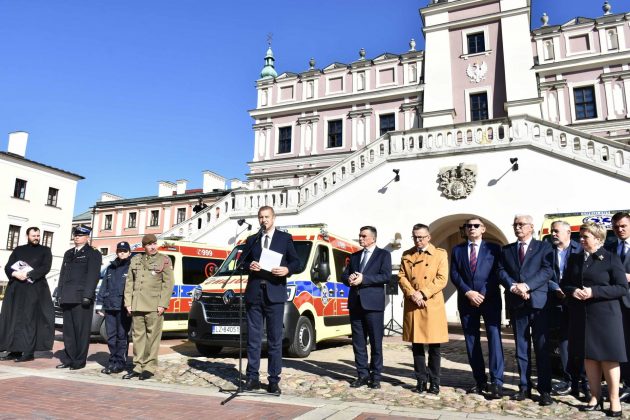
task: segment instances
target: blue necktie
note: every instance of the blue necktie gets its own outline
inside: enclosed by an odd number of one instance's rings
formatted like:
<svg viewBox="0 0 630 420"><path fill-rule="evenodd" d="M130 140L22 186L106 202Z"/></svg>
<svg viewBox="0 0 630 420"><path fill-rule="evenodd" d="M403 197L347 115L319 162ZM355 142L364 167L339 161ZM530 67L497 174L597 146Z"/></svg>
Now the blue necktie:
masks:
<svg viewBox="0 0 630 420"><path fill-rule="evenodd" d="M368 251L369 250L365 249L360 263L359 272L361 272L362 273L365 267L367 261Z"/></svg>

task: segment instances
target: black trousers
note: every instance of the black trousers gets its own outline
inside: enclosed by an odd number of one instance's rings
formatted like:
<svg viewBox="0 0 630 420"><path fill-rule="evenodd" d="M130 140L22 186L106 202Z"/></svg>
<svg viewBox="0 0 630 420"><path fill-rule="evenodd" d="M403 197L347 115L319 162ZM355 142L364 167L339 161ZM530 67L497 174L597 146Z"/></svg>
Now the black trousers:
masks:
<svg viewBox="0 0 630 420"><path fill-rule="evenodd" d="M93 303L87 307L77 304L62 304L63 316L63 335L65 359L63 362L76 367L81 367L85 366L88 354L91 326L93 314Z"/></svg>
<svg viewBox="0 0 630 420"><path fill-rule="evenodd" d="M621 379L626 387L630 387L630 309L621 304L622 313L623 319L624 335L626 350L628 361L620 364L621 372ZM625 257L630 259L630 256Z"/></svg>
<svg viewBox="0 0 630 420"><path fill-rule="evenodd" d="M352 337L352 342L358 378L368 377L377 382L381 380L381 373L383 369L383 357L382 344L384 332L384 311L366 311L361 305L360 300L360 296L357 296L358 300L350 310L350 314ZM371 359L368 366L368 361L367 344L369 338Z"/></svg>
<svg viewBox="0 0 630 420"><path fill-rule="evenodd" d="M438 385L440 384L440 370L441 362L440 345L439 343L433 344L427 344L428 348L428 367L425 361L425 345L418 343L412 343L412 350L414 362L414 369L417 380L427 382L427 380L432 383Z"/></svg>

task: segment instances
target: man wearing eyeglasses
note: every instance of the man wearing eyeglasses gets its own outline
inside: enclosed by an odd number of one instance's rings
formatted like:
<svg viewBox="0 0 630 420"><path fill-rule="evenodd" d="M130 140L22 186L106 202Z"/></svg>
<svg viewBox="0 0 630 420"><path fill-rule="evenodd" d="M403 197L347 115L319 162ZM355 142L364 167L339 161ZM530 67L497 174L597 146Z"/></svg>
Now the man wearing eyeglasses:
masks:
<svg viewBox="0 0 630 420"><path fill-rule="evenodd" d="M547 311L543 310L547 300L548 284L553 277L553 250L549 243L533 239L534 226L532 217L528 215L518 215L514 217L513 228L517 241L502 248L499 264L499 279L505 290L506 307L509 311L515 339L517 361L519 369L519 391L510 398L518 402L531 397L531 361L530 341L533 341L536 359L538 378L537 388L540 394L539 405L544 406L551 405L553 401L550 395L551 389L551 377L549 357L547 349L546 337L548 324Z"/></svg>
<svg viewBox="0 0 630 420"><path fill-rule="evenodd" d="M399 274L399 285L404 295L403 342L411 342L414 362L414 369L417 382L414 392L422 393L426 390L427 382L431 383L427 392L439 395L441 357L440 352L440 344L448 342L448 331L444 299L442 291L447 284L448 274L448 259L446 250L436 247L430 243L431 237L428 226L421 224L415 224L412 230L412 238L414 242L414 246L403 253ZM425 362L425 344L428 344L428 370Z"/></svg>
<svg viewBox="0 0 630 420"><path fill-rule="evenodd" d="M467 241L454 247L451 254L451 280L458 292L458 308L465 339L468 358L476 384L466 392L482 395L487 390L491 399L497 399L502 397L504 362L500 328L501 312L501 300L497 267L500 256L500 246L482 239L486 229L484 224L480 218L475 217L467 220L464 226ZM488 388L480 337L480 318L483 317L488 343L490 385Z"/></svg>

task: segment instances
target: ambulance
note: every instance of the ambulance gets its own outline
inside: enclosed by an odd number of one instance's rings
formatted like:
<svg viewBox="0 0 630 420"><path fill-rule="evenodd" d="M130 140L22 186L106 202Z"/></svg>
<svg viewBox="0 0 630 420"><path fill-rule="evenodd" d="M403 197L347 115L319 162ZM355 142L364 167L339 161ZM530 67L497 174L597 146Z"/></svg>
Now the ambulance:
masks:
<svg viewBox="0 0 630 420"><path fill-rule="evenodd" d="M607 237L605 243L614 242L616 238L612 229L612 224L611 220L613 215L618 212L628 212L628 210L605 210L601 211L576 212L568 213L562 213L546 214L542 223L540 233L540 239L550 242L552 237L551 232L551 224L556 221L565 221L571 225L571 238L579 243L579 229L582 224L588 222L593 222L603 224L607 230Z"/></svg>
<svg viewBox="0 0 630 420"><path fill-rule="evenodd" d="M358 243L329 233L325 224L295 225L275 228L291 233L301 265L297 272L287 278L287 299L284 310L283 348L289 357L307 357L318 342L336 337L351 336L351 331L348 304L349 287L342 283L341 276L350 259L351 254L361 249ZM246 343L245 305L240 305L247 282L247 273L237 269L244 249L246 238L241 238L216 274L194 289L193 300L188 321L188 339L194 343L201 354L208 357L218 354L223 347L238 347L240 334L243 333L242 343ZM239 312L242 308L242 324L239 323Z"/></svg>
<svg viewBox="0 0 630 420"><path fill-rule="evenodd" d="M200 243L178 241L158 240L158 252L167 255L171 260L173 265L175 282L169 306L164 315L163 332L186 331L188 315L191 307L193 289L199 284L213 275L230 253L230 248L212 246ZM95 312L101 308L96 307L92 322L91 333L100 335L104 340L107 336L105 328L104 317ZM63 326L62 311L56 298L54 296L55 316L55 326L59 328ZM103 263L101 271L101 278L103 277L108 266L115 259L116 255L110 255L103 258ZM132 250L132 256L145 252L143 247L137 247Z"/></svg>

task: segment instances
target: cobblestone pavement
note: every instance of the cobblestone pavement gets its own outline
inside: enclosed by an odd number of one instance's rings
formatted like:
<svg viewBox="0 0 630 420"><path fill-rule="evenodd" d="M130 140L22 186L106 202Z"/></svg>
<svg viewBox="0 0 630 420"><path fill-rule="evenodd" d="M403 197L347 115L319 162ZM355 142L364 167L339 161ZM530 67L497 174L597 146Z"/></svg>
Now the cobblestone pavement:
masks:
<svg viewBox="0 0 630 420"><path fill-rule="evenodd" d="M548 407L541 407L534 401L513 402L508 396L516 390L517 376L513 345L509 339L505 339L504 348L506 364L505 384L506 396L500 400L486 400L483 396L465 394L465 390L474 384L467 361L463 339L460 335L451 334L451 342L442 346L442 382L439 396L410 392L415 383L410 346L397 337L386 337L384 344L385 367L380 391L365 388L351 389L348 384L356 376L350 339L339 339L319 344L318 349L305 359L284 358L281 386L283 393L280 397L270 396L263 391L258 394L245 394L227 403L244 409L240 404L247 402L261 403L254 415L249 411L248 418L268 417L272 411L281 417L299 416L303 419L344 419L353 418L370 419L411 417L425 419L486 418L557 418L588 419L605 417L603 412L580 412L579 407L585 403L570 396L554 397L555 403ZM55 343L54 355L45 355L33 362L18 365L11 362L0 362L0 392L4 394L10 382L29 375L44 376L57 380L64 379L106 386L137 388L159 392L166 391L189 395L205 395L205 410L209 404L223 414L238 418L246 411L228 411L218 403L235 390L238 379L238 350L226 349L216 358L200 357L192 343L182 338L171 339L163 341L157 376L149 381L123 381L120 375L105 375L100 372L107 359L107 348L102 344L92 344L88 364L85 369L73 372L54 370L62 343ZM43 410L40 415L26 416L31 417L67 418ZM263 404L287 404L282 410L271 410ZM630 418L630 405L623 404L624 418ZM3 415L0 409L0 419L22 417ZM265 382L266 372L261 370L261 379ZM132 416L138 418L148 418L148 414ZM244 372L246 363L244 359L242 368ZM299 408L307 405L308 411ZM267 368L264 360L261 368ZM133 394L138 397L145 394Z"/></svg>
<svg viewBox="0 0 630 420"><path fill-rule="evenodd" d="M284 396L321 399L342 402L360 402L372 405L376 411L370 413L379 414L378 408L396 406L405 409L433 410L456 413L470 413L537 418L560 418L583 419L602 417L602 412L588 413L579 411L579 407L585 403L571 396L555 397L553 406L541 407L534 401L528 400L521 402L510 401L509 396L517 389L518 379L513 343L505 339L504 351L506 364L505 379L505 397L500 400L487 400L483 396L466 394L465 390L474 385L467 359L462 335L451 334L451 341L442 346L442 362L441 391L439 395L417 394L411 391L416 382L413 376L413 365L410 346L397 337L386 337L384 341L384 369L381 390L372 390L367 388L351 389L349 384L356 376L350 339L341 339L319 344L318 349L305 359L284 358L281 386ZM167 384L175 383L198 387L205 387L221 392L227 392L235 389L238 378L238 352L234 349L226 349L216 358L200 357L192 344L182 340L181 344L173 347L174 353L160 358L160 368L155 381ZM94 366L82 374L105 376L99 373L101 366ZM625 418L630 418L630 405L623 404ZM266 371L261 370L261 380L266 383ZM247 363L243 360L243 373ZM267 367L264 360L261 369Z"/></svg>

